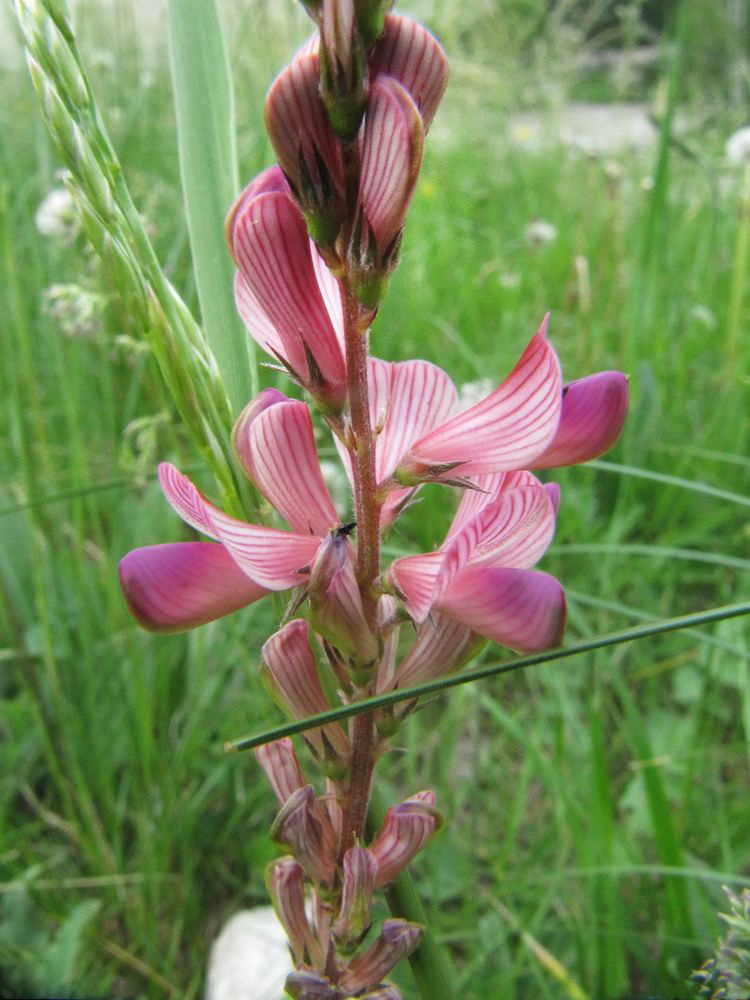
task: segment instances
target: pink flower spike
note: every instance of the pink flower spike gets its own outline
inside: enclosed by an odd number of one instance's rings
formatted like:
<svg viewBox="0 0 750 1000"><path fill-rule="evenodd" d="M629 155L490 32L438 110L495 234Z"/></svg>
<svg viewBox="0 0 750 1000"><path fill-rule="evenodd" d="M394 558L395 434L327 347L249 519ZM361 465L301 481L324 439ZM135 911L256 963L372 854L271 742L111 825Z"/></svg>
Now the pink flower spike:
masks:
<svg viewBox="0 0 750 1000"><path fill-rule="evenodd" d="M177 632L196 627L233 612L266 596L268 590L252 580L239 568L223 546L209 543L187 542L147 546L130 551L121 561L119 571L121 586L131 612L143 628L158 632Z"/></svg>
<svg viewBox="0 0 750 1000"><path fill-rule="evenodd" d="M297 759L292 742L288 737L258 747L255 751L255 756L278 800L282 807L292 793L306 784Z"/></svg>
<svg viewBox="0 0 750 1000"><path fill-rule="evenodd" d="M434 613L419 629L416 641L399 666L393 687L404 688L446 675L457 670L478 653L485 640L471 631L468 627L453 619L439 613Z"/></svg>
<svg viewBox="0 0 750 1000"><path fill-rule="evenodd" d="M285 931L295 964L301 963L306 959L319 963L322 958L321 948L313 933L306 915L305 906L304 873L302 868L293 858L285 857L271 863L266 870L266 885L278 918Z"/></svg>
<svg viewBox="0 0 750 1000"><path fill-rule="evenodd" d="M428 131L448 82L448 63L442 47L430 32L412 19L400 15L388 14L385 20L385 31L374 47L369 60L370 71L372 79L382 74L395 78L411 96L422 116L425 134Z"/></svg>
<svg viewBox="0 0 750 1000"><path fill-rule="evenodd" d="M269 342L272 351L282 344L281 358L296 375L315 398L333 408L342 407L346 392L346 368L341 346L319 286L310 251L310 244L304 221L290 197L282 193L267 193L250 200L235 214L231 237L233 255L244 281L236 284L238 306L244 317L256 324L257 332L250 327L255 336L268 338L268 325L275 331ZM265 323L258 323L258 317L265 317Z"/></svg>
<svg viewBox="0 0 750 1000"><path fill-rule="evenodd" d="M268 687L274 699L292 719L300 719L325 711L330 707L320 682L317 664L308 637L308 623L300 618L289 622L267 640L261 651L261 677ZM350 753L348 739L338 724L332 724L325 727L308 731L305 735L320 760L327 761L348 759Z"/></svg>
<svg viewBox="0 0 750 1000"><path fill-rule="evenodd" d="M314 439L314 434L309 409L303 402L283 399L276 405L270 406L253 418L243 423L245 466L259 490L289 523L293 531L323 536L340 522L323 479Z"/></svg>
<svg viewBox="0 0 750 1000"><path fill-rule="evenodd" d="M351 961L341 977L340 985L348 994L378 987L382 980L401 959L411 953L418 945L423 933L421 926L397 918L385 920L382 925L380 935L366 951L359 954Z"/></svg>
<svg viewBox="0 0 750 1000"><path fill-rule="evenodd" d="M389 77L379 77L371 88L365 120L362 167L359 196L365 223L374 236L376 268L388 270L396 248L396 241L403 227L422 161L424 135L421 117L409 94L397 81Z"/></svg>
<svg viewBox="0 0 750 1000"><path fill-rule="evenodd" d="M531 570L477 566L469 566L462 571L453 584L437 601L436 606L439 610L462 623L475 632L519 652L535 652L560 645L564 631L566 612L564 591L558 581L547 573Z"/></svg>
<svg viewBox="0 0 750 1000"><path fill-rule="evenodd" d="M561 403L561 376L558 358L546 338L547 317L508 378L488 397L427 433L412 446L410 455L395 475L403 483L431 476L431 471L451 464L461 476L474 475L530 467L554 437L560 419Z"/></svg>
<svg viewBox="0 0 750 1000"><path fill-rule="evenodd" d="M388 809L382 829L369 848L379 864L375 885L379 888L389 884L411 861L427 842L443 825L442 814L436 809L434 792L428 790L417 793L410 798Z"/></svg>
<svg viewBox="0 0 750 1000"><path fill-rule="evenodd" d="M167 499L179 515L191 525L221 541L239 567L255 582L271 590L284 590L305 582L308 577L300 570L311 563L320 544L320 539L314 536L299 535L246 523L231 517L211 504L190 481L169 463L162 463L159 468L159 479Z"/></svg>
<svg viewBox="0 0 750 1000"><path fill-rule="evenodd" d="M617 371L605 371L571 382L563 388L562 407L559 428L546 450L533 461L533 468L547 468L571 465L586 462L599 456L613 446L619 436L627 414L629 399L629 386L627 376Z"/></svg>

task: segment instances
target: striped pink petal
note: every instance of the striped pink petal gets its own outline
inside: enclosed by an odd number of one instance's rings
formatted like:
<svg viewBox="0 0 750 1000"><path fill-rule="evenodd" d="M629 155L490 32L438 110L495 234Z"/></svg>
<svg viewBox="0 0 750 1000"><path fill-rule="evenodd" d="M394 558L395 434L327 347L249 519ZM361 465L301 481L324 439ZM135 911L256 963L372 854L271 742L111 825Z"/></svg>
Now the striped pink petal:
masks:
<svg viewBox="0 0 750 1000"><path fill-rule="evenodd" d="M423 126L418 110L406 90L396 81L389 77L379 77L371 88L365 123L359 198L366 221L375 238L378 262L383 263L392 249L396 238L402 229L422 161L423 145Z"/></svg>
<svg viewBox="0 0 750 1000"><path fill-rule="evenodd" d="M284 590L307 581L307 575L299 570L310 565L320 545L320 538L295 534L241 522L229 516L209 502L185 476L167 462L159 466L159 478L166 497L178 514L188 523L222 542L240 568L255 582L271 590Z"/></svg>
<svg viewBox="0 0 750 1000"><path fill-rule="evenodd" d="M148 546L133 550L122 559L119 569L121 586L130 609L139 624L148 630L160 632L177 632L193 628L233 612L260 599L268 593L266 589L247 577L220 544L188 542Z"/></svg>
<svg viewBox="0 0 750 1000"><path fill-rule="evenodd" d="M443 550L429 553L402 558L394 561L389 570L388 577L391 583L405 599L405 606L410 616L417 622L422 622L426 619L435 600L435 585L445 557Z"/></svg>
<svg viewBox="0 0 750 1000"><path fill-rule="evenodd" d="M261 675L268 686L274 698L292 719L300 719L325 711L330 707L320 683L317 664L308 637L308 623L300 618L288 623L266 641L262 649ZM349 741L338 723L318 729L311 730L306 734L317 753L324 759L331 755L326 751L329 746L338 756L349 758Z"/></svg>
<svg viewBox="0 0 750 1000"><path fill-rule="evenodd" d="M310 245L304 220L291 199L283 193L268 193L251 200L236 215L232 232L232 245L236 263L259 307L277 333L283 345L283 356L302 379L310 382L312 375L309 368L305 349L310 352L325 381L343 398L346 376L344 357L325 302L321 293L310 252Z"/></svg>
<svg viewBox="0 0 750 1000"><path fill-rule="evenodd" d="M546 483L544 487L550 498L555 516L556 517L558 513L560 504L560 493L561 493L559 484L555 483Z"/></svg>
<svg viewBox="0 0 750 1000"><path fill-rule="evenodd" d="M164 462L158 466L158 477L164 495L177 514L189 525L216 540L218 535L211 519L210 510L212 506L188 478L181 473L173 464Z"/></svg>
<svg viewBox="0 0 750 1000"><path fill-rule="evenodd" d="M255 483L263 494L288 522L294 531L323 536L340 522L322 477L309 409L303 402L288 400L266 409L255 418L249 427L247 436L248 468Z"/></svg>
<svg viewBox="0 0 750 1000"><path fill-rule="evenodd" d="M227 215L225 222L225 233L230 251L232 253L232 235L236 217L251 200L263 193L282 192L290 195L291 190L282 170L276 164L265 169L248 184L234 202Z"/></svg>
<svg viewBox="0 0 750 1000"><path fill-rule="evenodd" d="M421 25L407 17L391 14L386 16L384 33L375 46L368 61L372 79L381 74L393 77L408 91L422 115L425 133L428 131L446 87L448 78L448 63L443 49L434 37Z"/></svg>
<svg viewBox="0 0 750 1000"><path fill-rule="evenodd" d="M235 276L234 283L234 290L235 302L238 312L245 326L255 342L265 351L272 356L286 360L285 353L285 344L275 327L261 306L242 273L238 271Z"/></svg>
<svg viewBox="0 0 750 1000"><path fill-rule="evenodd" d="M500 567L529 568L539 560L549 546L555 527L555 519L551 501L547 492L539 482L530 486L502 491L494 501L486 506L454 537L445 551L443 562L434 582L434 601L456 581L468 564Z"/></svg>
<svg viewBox="0 0 750 1000"><path fill-rule="evenodd" d="M555 435L545 451L534 460L533 467L544 468L570 465L585 462L597 457L612 447L619 435L627 413L629 398L629 388L627 376L618 371L605 371L571 382L563 388L562 408L559 426Z"/></svg>
<svg viewBox="0 0 750 1000"><path fill-rule="evenodd" d="M279 75L272 85L267 96L265 108L266 127L281 168L298 196L304 196L310 184L318 190L328 188L335 191L342 187L343 172L339 145L328 120L320 94L319 65L317 53L303 49ZM302 162L309 177L304 179L300 173Z"/></svg>
<svg viewBox="0 0 750 1000"><path fill-rule="evenodd" d="M409 461L403 465L405 475L449 463L462 463L457 470L461 475L476 475L532 466L537 456L543 452L555 434L559 421L561 405L561 379L559 362L546 337L546 319L508 378L488 397L429 432L413 445Z"/></svg>
<svg viewBox="0 0 750 1000"><path fill-rule="evenodd" d="M445 614L454 618L472 630L514 650L525 652L539 651L561 644L565 622L565 598L563 588L555 578L543 572L531 570L471 566L464 569L451 586L440 598L436 606Z"/></svg>
<svg viewBox="0 0 750 1000"><path fill-rule="evenodd" d="M442 825L442 816L436 808L436 798L434 792L425 790L388 809L381 830L369 847L378 864L375 886L379 888L390 883L408 864Z"/></svg>
<svg viewBox="0 0 750 1000"><path fill-rule="evenodd" d="M468 488L464 490L459 505L448 532L443 547L444 547L478 514L487 506L495 502L499 494L515 488L538 484L537 478L527 471L511 471L472 477L471 481L475 489Z"/></svg>
<svg viewBox="0 0 750 1000"><path fill-rule="evenodd" d="M268 388L260 392L241 412L234 425L232 432L232 443L244 472L255 483L255 474L252 455L249 445L249 438L251 426L257 417L265 410L280 403L289 402L289 398L274 388Z"/></svg>
<svg viewBox="0 0 750 1000"><path fill-rule="evenodd" d="M219 538L237 563L251 578L271 590L284 590L307 582L308 576L307 570L320 545L320 537L296 534L246 523L237 520L213 507L211 516Z"/></svg>
<svg viewBox="0 0 750 1000"><path fill-rule="evenodd" d="M380 483L390 476L415 442L450 417L458 407L457 393L452 381L444 371L435 365L420 359L390 364L390 381L387 398L378 400L378 404L385 417L381 432L378 437L376 459L376 475Z"/></svg>
<svg viewBox="0 0 750 1000"><path fill-rule="evenodd" d="M343 311L340 288L338 282L319 253L314 242L310 239L310 252L312 264L316 275L320 292L327 309L334 332L339 343L342 356L345 352Z"/></svg>
<svg viewBox="0 0 750 1000"><path fill-rule="evenodd" d="M291 739L285 738L262 745L255 749L255 756L278 800L280 805L284 804L292 793L307 784L301 770Z"/></svg>
<svg viewBox="0 0 750 1000"><path fill-rule="evenodd" d="M445 675L459 668L478 651L479 646L485 642L466 626L454 619L439 613L434 613L419 629L416 641L403 660L396 674L394 687L403 688Z"/></svg>

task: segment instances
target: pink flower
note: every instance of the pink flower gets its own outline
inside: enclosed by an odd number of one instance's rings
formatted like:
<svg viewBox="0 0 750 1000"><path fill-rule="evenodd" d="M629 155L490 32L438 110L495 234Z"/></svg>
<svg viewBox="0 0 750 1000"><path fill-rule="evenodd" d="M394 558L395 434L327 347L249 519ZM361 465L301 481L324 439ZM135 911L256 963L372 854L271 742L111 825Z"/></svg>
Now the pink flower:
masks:
<svg viewBox="0 0 750 1000"><path fill-rule="evenodd" d="M274 390L264 390L239 417L234 434L235 447L246 472L264 496L289 523L291 531L245 523L216 508L176 467L164 462L159 469L159 481L169 502L184 521L219 544L189 542L139 548L126 555L120 565L120 578L125 596L138 622L155 631L178 631L208 622L255 601L275 590L285 590L308 582L310 568L323 542L338 525L337 515L321 474L307 405L287 398Z"/></svg>
<svg viewBox="0 0 750 1000"><path fill-rule="evenodd" d="M547 549L555 528L556 487L545 487L526 471L479 477L476 481L477 490L466 490L443 546L436 551L395 560L388 573L389 581L404 600L407 611L416 622L424 624L435 611L441 614L431 623L434 629L444 628L442 617L455 621L468 631L451 634L450 641L458 657L470 640L468 633L477 633L514 649L528 651L545 649L561 642L565 619L565 598L561 585L550 575L530 569ZM414 681L415 665L406 659L403 670ZM397 673L397 683L404 681Z"/></svg>
<svg viewBox="0 0 750 1000"><path fill-rule="evenodd" d="M346 367L343 342L343 325L339 287L308 235L304 220L290 194L288 186L279 168L269 168L249 185L230 213L227 223L227 238L238 270L235 282L235 297L238 310L251 335L266 351L275 356L324 409L340 411L346 398Z"/></svg>
<svg viewBox="0 0 750 1000"><path fill-rule="evenodd" d="M420 360L392 363L372 358L369 363L370 419L378 433L376 445L376 473L382 492L381 526L386 529L418 486L429 480L472 484L478 475L519 469L544 468L585 462L598 456L614 444L623 425L628 405L628 380L620 371L605 371L563 386L557 357L547 338L546 318L508 377L486 398L460 412L458 394L450 377L439 366ZM351 467L347 452L337 443L342 461L351 479Z"/></svg>

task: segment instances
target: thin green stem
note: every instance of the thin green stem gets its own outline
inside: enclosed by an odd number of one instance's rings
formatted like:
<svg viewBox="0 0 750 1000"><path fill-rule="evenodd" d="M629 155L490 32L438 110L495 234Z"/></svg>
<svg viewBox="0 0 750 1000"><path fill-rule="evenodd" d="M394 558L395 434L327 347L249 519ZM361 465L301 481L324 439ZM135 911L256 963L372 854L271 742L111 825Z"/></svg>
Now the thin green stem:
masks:
<svg viewBox="0 0 750 1000"><path fill-rule="evenodd" d="M387 706L439 693L454 687L588 652L622 644L627 642L750 614L750 601L657 621L648 625L640 625L583 641L567 647L515 658L501 663L482 666L455 676L444 677L407 688L363 699L356 703L330 710L300 721L283 725L254 736L245 737L225 743L225 751L244 751L333 722L338 722L365 712L369 713Z"/></svg>

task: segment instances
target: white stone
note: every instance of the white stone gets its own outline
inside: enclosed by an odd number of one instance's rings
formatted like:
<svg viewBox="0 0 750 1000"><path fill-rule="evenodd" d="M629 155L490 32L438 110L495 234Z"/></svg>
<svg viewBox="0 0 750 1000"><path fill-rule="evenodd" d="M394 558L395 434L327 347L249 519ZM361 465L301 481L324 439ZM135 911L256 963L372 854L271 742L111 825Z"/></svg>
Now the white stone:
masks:
<svg viewBox="0 0 750 1000"><path fill-rule="evenodd" d="M206 986L205 1000L283 1000L285 980L292 966L284 932L272 907L268 906L239 912L228 921L214 942L210 952Z"/></svg>

